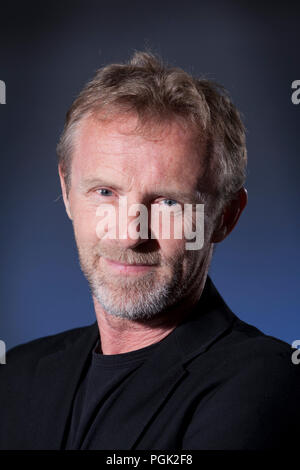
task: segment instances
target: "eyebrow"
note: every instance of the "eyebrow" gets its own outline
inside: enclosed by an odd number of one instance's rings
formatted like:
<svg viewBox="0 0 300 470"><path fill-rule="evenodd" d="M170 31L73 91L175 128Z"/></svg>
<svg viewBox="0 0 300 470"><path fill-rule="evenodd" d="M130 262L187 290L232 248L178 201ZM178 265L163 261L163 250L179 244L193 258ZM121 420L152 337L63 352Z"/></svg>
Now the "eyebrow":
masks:
<svg viewBox="0 0 300 470"><path fill-rule="evenodd" d="M187 201L195 203L199 203L203 202L204 197L204 193L196 189L193 194L191 193L179 191L173 191L169 189L164 189L166 190L160 189L162 190L156 191L151 193L152 196L159 196L163 195L167 198L184 201ZM85 191L95 186L104 186L110 188L121 191L125 191L122 187L115 184L115 183L99 178L86 178L79 184L79 188L81 191Z"/></svg>
<svg viewBox="0 0 300 470"><path fill-rule="evenodd" d="M109 180L104 181L106 180L99 178L88 178L81 180L83 181L79 183L79 189L83 191L84 191L91 188L95 186L107 186L121 191L123 189L122 188L114 183L109 181Z"/></svg>

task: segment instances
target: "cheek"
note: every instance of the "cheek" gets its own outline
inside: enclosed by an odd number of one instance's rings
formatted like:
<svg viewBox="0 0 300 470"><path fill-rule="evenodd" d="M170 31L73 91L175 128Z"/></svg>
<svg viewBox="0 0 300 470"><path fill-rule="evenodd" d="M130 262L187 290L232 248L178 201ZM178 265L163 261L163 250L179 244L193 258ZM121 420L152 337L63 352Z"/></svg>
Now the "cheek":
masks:
<svg viewBox="0 0 300 470"><path fill-rule="evenodd" d="M79 243L83 243L82 242L90 244L94 243L98 241L96 230L97 223L97 219L95 213L95 211L87 208L81 208L77 206L73 216L73 222L76 239L77 239Z"/></svg>
<svg viewBox="0 0 300 470"><path fill-rule="evenodd" d="M167 259L176 258L174 259L184 256L185 248L185 240L175 239L160 239L158 241L163 258Z"/></svg>

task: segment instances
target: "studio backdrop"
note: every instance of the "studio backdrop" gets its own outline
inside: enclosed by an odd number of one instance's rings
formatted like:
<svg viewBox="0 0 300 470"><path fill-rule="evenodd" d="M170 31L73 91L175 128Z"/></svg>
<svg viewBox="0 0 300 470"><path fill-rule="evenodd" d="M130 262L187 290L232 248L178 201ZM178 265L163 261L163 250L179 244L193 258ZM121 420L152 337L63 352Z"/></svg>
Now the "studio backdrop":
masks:
<svg viewBox="0 0 300 470"><path fill-rule="evenodd" d="M205 76L224 85L242 114L247 131L248 165L247 180L248 204L237 226L225 241L217 245L209 273L218 290L233 311L243 320L256 326L266 333L291 343L300 337L299 298L299 255L300 93L296 93L300 82L298 43L300 7L296 2L173 1L130 2L73 1L5 2L1 7L0 52L0 96L1 206L1 294L0 339L5 342L7 349L29 340L95 322L95 317L88 285L80 270L72 225L65 212L57 172L56 145L63 127L66 111L83 86L102 65L127 61L134 51L149 49L171 65L181 67L196 76Z"/></svg>

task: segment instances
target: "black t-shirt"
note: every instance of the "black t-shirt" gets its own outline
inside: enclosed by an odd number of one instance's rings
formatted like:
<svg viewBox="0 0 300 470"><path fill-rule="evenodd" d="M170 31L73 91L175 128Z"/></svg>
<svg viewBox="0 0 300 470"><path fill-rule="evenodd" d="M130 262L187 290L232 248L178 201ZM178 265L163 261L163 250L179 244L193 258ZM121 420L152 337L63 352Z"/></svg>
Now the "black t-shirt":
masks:
<svg viewBox="0 0 300 470"><path fill-rule="evenodd" d="M102 355L101 350L100 341L98 340L96 346L93 348L87 370L82 379L76 394L73 406L69 431L65 449L90 449L94 450L99 449L105 449L102 446L102 437L105 432L107 442L107 433L110 433L110 429L116 429L116 425L118 418L118 411L119 407L126 407L126 403L118 399L128 380L134 380L134 375L137 370L152 353L159 343L155 343L144 348L126 353L111 355ZM132 396L132 401L136 398Z"/></svg>

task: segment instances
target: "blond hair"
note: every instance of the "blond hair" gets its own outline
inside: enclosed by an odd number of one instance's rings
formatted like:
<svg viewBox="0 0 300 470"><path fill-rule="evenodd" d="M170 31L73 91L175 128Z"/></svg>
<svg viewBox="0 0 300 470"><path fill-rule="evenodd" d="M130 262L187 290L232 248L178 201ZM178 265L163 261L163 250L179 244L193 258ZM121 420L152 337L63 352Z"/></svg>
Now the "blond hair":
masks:
<svg viewBox="0 0 300 470"><path fill-rule="evenodd" d="M200 139L205 139L210 172L209 176L216 186L214 194L222 204L235 197L235 193L244 185L246 175L247 153L246 148L245 129L238 111L224 88L214 81L202 78L195 78L181 69L167 66L156 56L147 52L136 52L128 63L122 64L110 64L98 70L94 78L87 83L67 113L64 128L57 146L58 161L63 172L68 192L71 182L71 169L72 153L74 149L74 133L82 119L87 116L105 110L113 110L126 113L134 111L142 124L148 123L155 118L155 122L178 117L194 128Z"/></svg>

